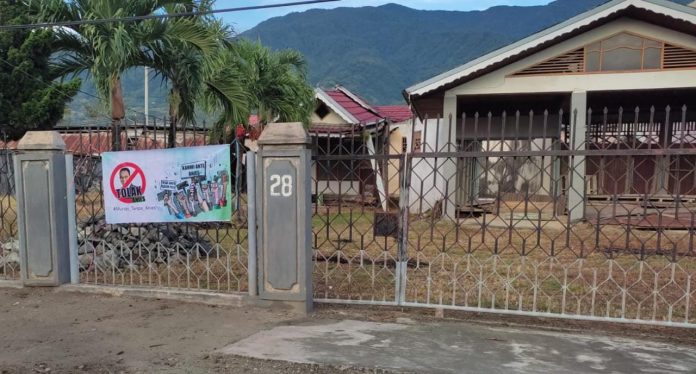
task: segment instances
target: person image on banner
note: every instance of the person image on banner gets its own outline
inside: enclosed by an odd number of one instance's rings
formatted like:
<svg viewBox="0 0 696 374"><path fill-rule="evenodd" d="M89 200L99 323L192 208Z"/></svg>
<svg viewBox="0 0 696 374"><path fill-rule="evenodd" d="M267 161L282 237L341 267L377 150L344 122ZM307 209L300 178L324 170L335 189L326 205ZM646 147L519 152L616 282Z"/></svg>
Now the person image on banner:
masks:
<svg viewBox="0 0 696 374"><path fill-rule="evenodd" d="M199 207L204 212L208 212L209 208L206 202L202 197L200 190L199 183L195 183L197 182L195 178L194 178L193 182L191 185L190 189L192 194L194 194Z"/></svg>
<svg viewBox="0 0 696 374"><path fill-rule="evenodd" d="M130 169L127 167L123 167L118 172L120 183L121 181L121 187L118 191L119 196L122 198L132 199L132 202L139 202L144 201L143 194L141 186L132 183L128 184L132 174Z"/></svg>
<svg viewBox="0 0 696 374"><path fill-rule="evenodd" d="M221 179L223 188L222 187L222 191L227 191L228 183L228 175L226 171L223 170L218 173ZM220 204L223 208L227 206L227 198L226 200L224 192L221 196L220 200Z"/></svg>
<svg viewBox="0 0 696 374"><path fill-rule="evenodd" d="M217 177L215 177L213 183L212 181L211 188L212 200L214 205L214 209L216 209L216 210L221 208L220 204L220 200L219 187L217 181Z"/></svg>
<svg viewBox="0 0 696 374"><path fill-rule="evenodd" d="M193 215L190 210L189 207L187 200L186 194L181 190L179 190L176 194L177 199L179 204L183 209L184 214L185 218L191 218Z"/></svg>

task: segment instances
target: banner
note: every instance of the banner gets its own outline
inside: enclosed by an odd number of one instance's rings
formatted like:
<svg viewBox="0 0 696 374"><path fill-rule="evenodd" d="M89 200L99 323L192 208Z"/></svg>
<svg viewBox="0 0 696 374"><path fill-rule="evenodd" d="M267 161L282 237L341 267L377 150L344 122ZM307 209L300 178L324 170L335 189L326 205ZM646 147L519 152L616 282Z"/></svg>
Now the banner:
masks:
<svg viewBox="0 0 696 374"><path fill-rule="evenodd" d="M108 152L102 154L102 163L104 202L107 223L113 224L128 223L185 222L209 222L230 221L232 213L232 202L230 176L230 145L195 147L161 150L142 151Z"/></svg>

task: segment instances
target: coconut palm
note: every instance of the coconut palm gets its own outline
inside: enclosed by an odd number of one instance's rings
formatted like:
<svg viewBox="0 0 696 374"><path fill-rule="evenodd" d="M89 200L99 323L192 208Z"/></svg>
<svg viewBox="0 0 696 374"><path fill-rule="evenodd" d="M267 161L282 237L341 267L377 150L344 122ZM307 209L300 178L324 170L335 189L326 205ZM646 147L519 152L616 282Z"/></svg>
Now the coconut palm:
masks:
<svg viewBox="0 0 696 374"><path fill-rule="evenodd" d="M249 115L254 113L258 115L262 125L275 121L308 123L314 103L314 92L307 82L307 65L305 59L299 52L291 50L273 51L257 42L240 39L234 41L233 45L218 56L213 73L204 92L206 107L221 114L214 125L213 138L225 138L230 131L225 127L237 123L245 123ZM237 95L237 102L228 99L228 95L219 95L218 87L225 87L227 92L236 92L233 87L239 88L240 83L244 91L244 95ZM240 104L244 101L248 102L246 107Z"/></svg>
<svg viewBox="0 0 696 374"><path fill-rule="evenodd" d="M307 123L314 103L314 92L307 82L307 64L303 55L295 50L272 51L258 42L241 40L235 44L232 52L236 55L242 74L246 77L245 84L247 89L251 96L250 102L251 110L257 113L261 122L265 124L271 121L292 122L302 122Z"/></svg>
<svg viewBox="0 0 696 374"><path fill-rule="evenodd" d="M144 56L154 61L175 58L161 53L168 46L183 46L208 53L216 46L204 26L188 17L174 19L152 19L130 22L107 22L77 25L56 29L58 57L55 67L61 75L75 75L84 72L89 73L101 97L110 103L112 121L116 126L125 117L125 110L120 79L123 72L131 68L142 64ZM166 12L174 12L195 10L198 6L195 0L141 0L137 1L121 0L32 0L29 4L37 8L45 21L76 21L143 16Z"/></svg>
<svg viewBox="0 0 696 374"><path fill-rule="evenodd" d="M225 52L232 47L233 33L230 27L215 19L202 17L195 20L204 27L210 39L215 41L215 49L210 53L205 53L201 50L192 46L179 43L166 45L158 45L151 47L155 53L142 55L142 64L153 68L156 73L170 88L169 94L170 138L178 125L195 124L197 108L202 103L207 111L217 112L221 121L240 123L244 121L248 112L248 97L246 89L242 84L243 80L239 74L237 66L224 59ZM206 9L205 3L199 3L199 9ZM158 58L158 56L168 56L168 58Z"/></svg>

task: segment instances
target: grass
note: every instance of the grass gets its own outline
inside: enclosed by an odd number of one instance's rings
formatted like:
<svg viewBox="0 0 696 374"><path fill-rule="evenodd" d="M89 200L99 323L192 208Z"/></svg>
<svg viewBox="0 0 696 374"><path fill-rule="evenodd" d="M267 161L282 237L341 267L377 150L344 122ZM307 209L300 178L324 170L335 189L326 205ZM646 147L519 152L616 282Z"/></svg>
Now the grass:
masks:
<svg viewBox="0 0 696 374"><path fill-rule="evenodd" d="M619 226L541 221L521 223L515 219L520 203L503 204L495 228L490 217L455 221L424 215L410 215L404 262L408 264L405 281L405 302L425 304L439 304L488 309L515 310L696 323L696 254L693 249L694 231L657 231L637 230ZM313 280L315 298L388 302L396 300L398 238L373 236L375 211L367 206L329 207L316 207L312 221L315 256ZM92 266L81 272L81 281L96 284L172 287L230 292L246 291L248 287L246 222L236 221L216 228L198 228L198 233L217 245L217 251L211 257L191 256L150 262L149 266L117 268ZM16 237L16 204L12 197L0 197L2 224L0 231L3 241ZM99 192L91 192L77 197L77 218L83 222L104 212ZM528 208L548 215L552 204L536 202ZM5 269L5 278L18 277L18 269Z"/></svg>
<svg viewBox="0 0 696 374"><path fill-rule="evenodd" d="M450 220L411 215L409 224L407 248L406 301L424 304L441 304L490 309L498 309L676 321L696 321L696 258L691 246L695 233L688 231L641 231L618 226L597 226L585 223L569 225L541 221L541 226L529 225L524 226L513 220L508 227L492 227L483 219L454 222ZM373 237L374 212L361 208L338 211L334 208L326 208L313 218L314 240L318 260L315 264L315 296L322 298L385 301L395 301L396 268L394 263L399 246L395 238Z"/></svg>

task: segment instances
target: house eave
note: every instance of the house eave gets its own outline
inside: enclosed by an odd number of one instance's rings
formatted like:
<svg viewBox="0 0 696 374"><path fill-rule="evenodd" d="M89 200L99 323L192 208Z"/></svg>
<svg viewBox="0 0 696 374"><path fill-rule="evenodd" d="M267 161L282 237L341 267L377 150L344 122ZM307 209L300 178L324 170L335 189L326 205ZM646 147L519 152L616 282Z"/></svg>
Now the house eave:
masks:
<svg viewBox="0 0 696 374"><path fill-rule="evenodd" d="M528 55L563 40L571 37L602 22L608 22L632 8L655 13L688 23L696 27L696 9L678 4L665 0L613 0L561 23L476 59L468 63L408 88L402 93L409 104L413 104L413 100L443 89L462 84L469 80L496 69L521 56Z"/></svg>
<svg viewBox="0 0 696 374"><path fill-rule="evenodd" d="M315 97L323 102L332 110L342 118L345 122L352 124L357 124L360 122L353 115L346 110L340 105L332 98L321 89L317 88L315 91Z"/></svg>

